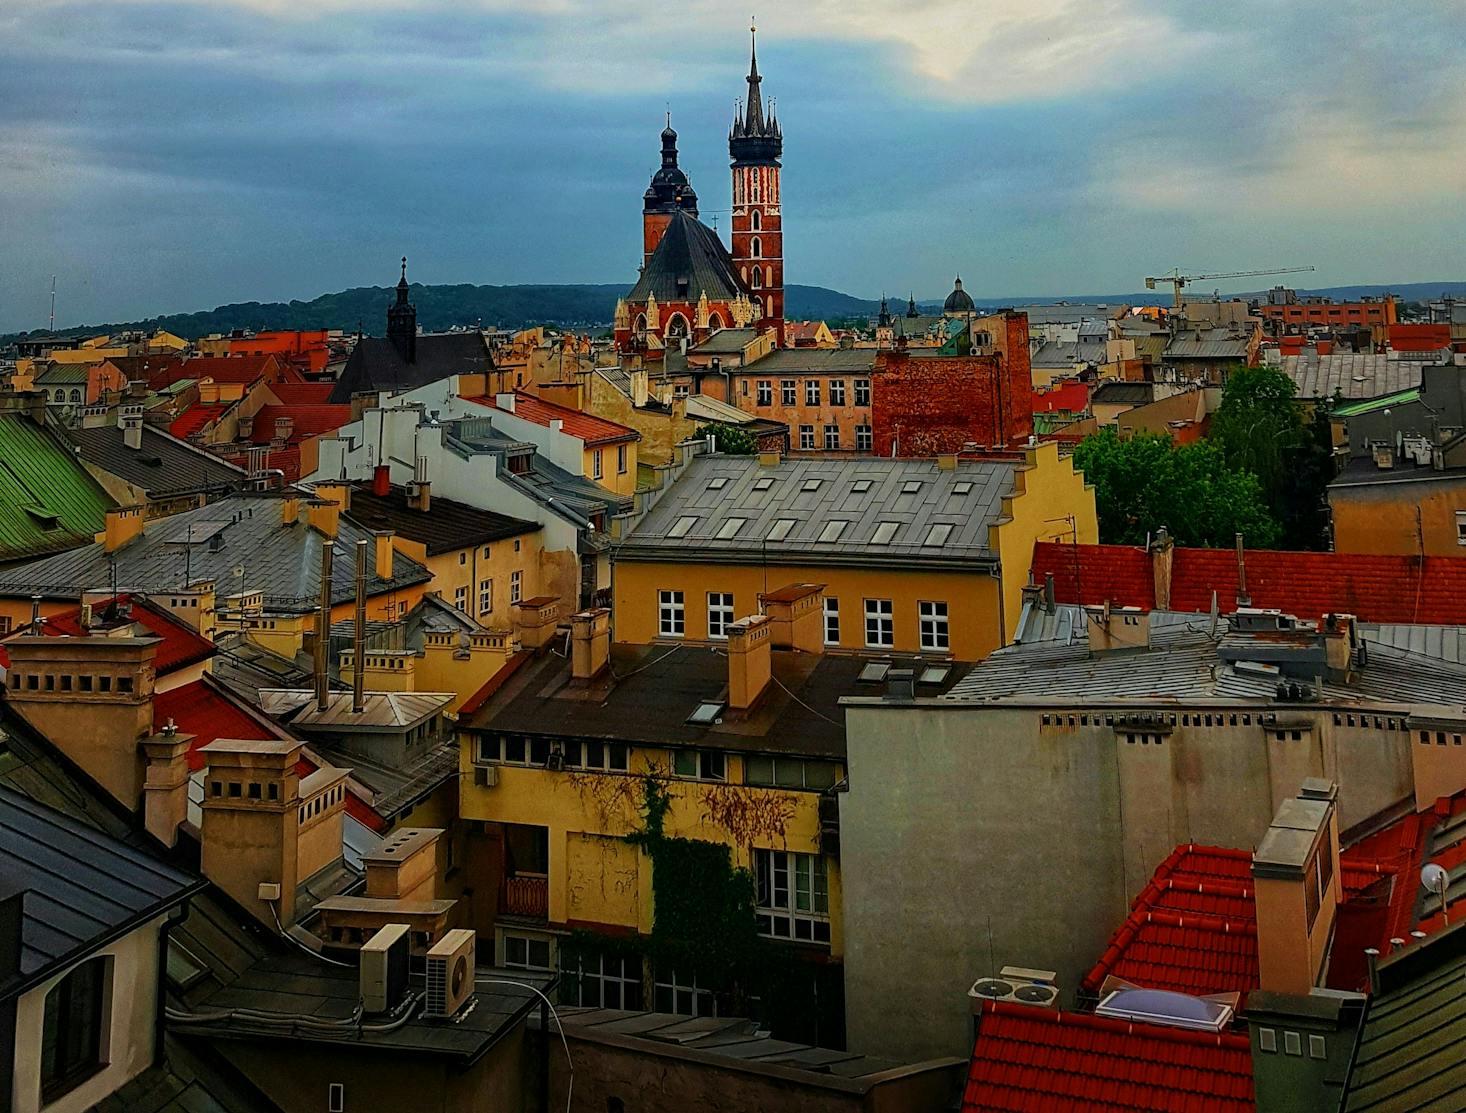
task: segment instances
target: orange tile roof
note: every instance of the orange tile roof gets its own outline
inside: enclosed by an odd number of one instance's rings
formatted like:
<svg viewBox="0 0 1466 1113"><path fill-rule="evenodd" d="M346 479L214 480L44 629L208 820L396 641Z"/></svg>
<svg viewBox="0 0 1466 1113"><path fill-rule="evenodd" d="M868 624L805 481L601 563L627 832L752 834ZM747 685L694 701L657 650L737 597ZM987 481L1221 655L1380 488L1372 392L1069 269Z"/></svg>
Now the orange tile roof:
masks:
<svg viewBox="0 0 1466 1113"><path fill-rule="evenodd" d="M154 672L160 676L212 657L216 651L214 644L162 608L138 597L120 593L114 602L129 608L128 619L146 629L150 635L161 639L154 660ZM90 636L81 626L81 610L77 609L46 617L43 627L44 634L55 636ZM92 614L99 620L112 600L103 600L92 603Z"/></svg>
<svg viewBox="0 0 1466 1113"><path fill-rule="evenodd" d="M201 430L208 424L222 415L233 403L197 403L189 407L170 424L169 431L175 438L184 439Z"/></svg>
<svg viewBox="0 0 1466 1113"><path fill-rule="evenodd" d="M640 440L640 433L633 429L605 419L544 400L524 390L516 390L513 413L517 416L549 428L552 419L563 421L563 432L582 441L589 446L625 441ZM500 409L493 396L482 396L468 399L476 403Z"/></svg>

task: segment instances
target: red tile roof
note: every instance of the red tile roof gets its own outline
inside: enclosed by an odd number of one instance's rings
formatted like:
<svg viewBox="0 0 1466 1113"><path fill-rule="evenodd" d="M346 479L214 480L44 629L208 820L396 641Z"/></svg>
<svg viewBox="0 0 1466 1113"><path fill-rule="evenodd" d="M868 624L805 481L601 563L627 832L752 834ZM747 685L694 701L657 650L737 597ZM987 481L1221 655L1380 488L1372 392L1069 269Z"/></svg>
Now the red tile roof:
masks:
<svg viewBox="0 0 1466 1113"><path fill-rule="evenodd" d="M331 382L303 382L299 383L283 382L270 385L269 391L284 405L321 405L327 403L335 384Z"/></svg>
<svg viewBox="0 0 1466 1113"><path fill-rule="evenodd" d="M524 390L516 390L513 413L527 420L548 428L552 420L562 420L564 433L592 445L640 439L640 435L636 430L605 419L544 400ZM493 396L480 396L468 400L499 409Z"/></svg>
<svg viewBox="0 0 1466 1113"><path fill-rule="evenodd" d="M1397 623L1466 624L1466 558L1245 550L1246 577L1252 606L1282 609L1303 618L1315 618L1330 612L1351 613L1368 622ZM1031 569L1038 584L1051 572L1055 578L1056 598L1061 602L1114 603L1154 609L1155 599L1150 558L1142 548L1119 545L1075 545L1059 542L1037 542ZM1173 552L1170 610L1204 612L1210 609L1213 591L1222 614L1236 610L1237 570L1234 550L1176 547Z"/></svg>
<svg viewBox="0 0 1466 1113"><path fill-rule="evenodd" d="M175 438L184 439L201 430L210 422L221 416L233 403L196 403L187 409L170 424L169 431Z"/></svg>
<svg viewBox="0 0 1466 1113"><path fill-rule="evenodd" d="M155 732L171 719L180 733L194 735L190 743L188 762L191 772L203 768L208 763L200 748L220 738L252 740L270 740L277 736L234 701L205 681L201 679L154 696L153 707Z"/></svg>
<svg viewBox="0 0 1466 1113"><path fill-rule="evenodd" d="M255 415L252 426L251 439L254 444L270 444L275 438L275 424L277 419L287 417L293 421L293 429L286 443L294 445L306 439L335 431L352 421L352 407L348 404L269 404L262 407Z"/></svg>
<svg viewBox="0 0 1466 1113"><path fill-rule="evenodd" d="M144 627L150 635L161 638L154 661L155 674L161 676L186 666L206 660L217 652L212 643L163 609L140 598L121 593L115 600L120 604L130 606L130 620ZM80 608L47 617L42 630L52 636L86 636L81 624ZM92 612L99 622L111 599L92 603Z"/></svg>
<svg viewBox="0 0 1466 1113"><path fill-rule="evenodd" d="M1076 381L1056 384L1048 388L1036 388L1033 392L1033 412L1057 412L1082 413L1088 409L1091 388L1091 384Z"/></svg>
<svg viewBox="0 0 1466 1113"><path fill-rule="evenodd" d="M220 357L216 356L196 356L187 360L173 372L173 380L180 378L202 379L209 378L216 382L250 384L260 379L299 381L300 377L275 354L262 354Z"/></svg>
<svg viewBox="0 0 1466 1113"><path fill-rule="evenodd" d="M1146 1111L1188 1113L1251 1113L1255 1108L1249 1038L1244 1034L1198 1032L1002 1002L983 1004L962 1107L964 1113L1040 1113L1052 1110L1084 1110L1096 1113Z"/></svg>

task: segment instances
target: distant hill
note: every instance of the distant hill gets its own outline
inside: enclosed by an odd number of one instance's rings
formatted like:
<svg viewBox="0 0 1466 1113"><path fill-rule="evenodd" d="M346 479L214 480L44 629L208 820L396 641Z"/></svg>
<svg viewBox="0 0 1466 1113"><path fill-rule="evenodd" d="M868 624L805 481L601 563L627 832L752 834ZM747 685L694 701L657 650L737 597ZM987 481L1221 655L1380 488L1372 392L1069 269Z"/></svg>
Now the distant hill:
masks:
<svg viewBox="0 0 1466 1113"><path fill-rule="evenodd" d="M627 291L625 284L499 285L413 285L410 293L424 331L442 331L456 326L517 327L545 324L588 329L610 327L616 299ZM101 323L56 330L61 335L87 335L134 330L165 330L189 339L240 329L361 329L369 335L381 335L385 329L385 310L396 294L391 289L363 287L323 295L309 301L234 303L206 311L165 315L140 321ZM786 314L792 319L840 317L873 313L877 304L821 287L793 285L786 287ZM28 333L0 336L0 345L24 338Z"/></svg>

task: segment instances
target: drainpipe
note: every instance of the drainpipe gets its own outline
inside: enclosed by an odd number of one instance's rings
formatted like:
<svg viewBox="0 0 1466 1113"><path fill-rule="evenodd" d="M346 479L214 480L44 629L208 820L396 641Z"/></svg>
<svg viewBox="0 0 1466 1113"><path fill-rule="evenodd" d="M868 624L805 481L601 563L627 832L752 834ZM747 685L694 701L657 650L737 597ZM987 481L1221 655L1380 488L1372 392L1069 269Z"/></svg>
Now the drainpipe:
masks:
<svg viewBox="0 0 1466 1113"><path fill-rule="evenodd" d="M355 616L353 637L354 659L353 692L353 714L360 714L364 708L364 630L366 614L366 587L368 552L368 542L364 539L359 539L356 548Z"/></svg>
<svg viewBox="0 0 1466 1113"><path fill-rule="evenodd" d="M1243 538L1243 533L1235 533L1235 545L1238 579L1238 583L1236 603L1239 608L1249 606L1251 602L1247 586Z"/></svg>
<svg viewBox="0 0 1466 1113"><path fill-rule="evenodd" d="M334 542L322 533L321 582L321 592L317 620L317 642L314 655L315 677L315 691L318 710L322 712L326 711L329 700L328 668L332 602L332 566ZM356 671L360 673L361 665L359 660L355 664Z"/></svg>

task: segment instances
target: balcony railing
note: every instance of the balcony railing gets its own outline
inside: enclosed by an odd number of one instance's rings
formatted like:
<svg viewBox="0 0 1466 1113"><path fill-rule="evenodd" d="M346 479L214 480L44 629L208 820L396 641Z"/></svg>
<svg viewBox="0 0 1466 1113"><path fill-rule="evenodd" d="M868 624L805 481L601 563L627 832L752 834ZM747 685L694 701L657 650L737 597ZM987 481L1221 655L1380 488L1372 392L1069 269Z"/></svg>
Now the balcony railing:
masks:
<svg viewBox="0 0 1466 1113"><path fill-rule="evenodd" d="M517 873L505 877L501 894L501 912L507 915L543 919L547 918L548 904L548 874Z"/></svg>

